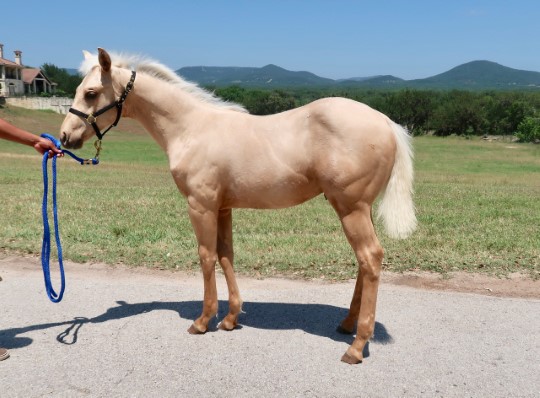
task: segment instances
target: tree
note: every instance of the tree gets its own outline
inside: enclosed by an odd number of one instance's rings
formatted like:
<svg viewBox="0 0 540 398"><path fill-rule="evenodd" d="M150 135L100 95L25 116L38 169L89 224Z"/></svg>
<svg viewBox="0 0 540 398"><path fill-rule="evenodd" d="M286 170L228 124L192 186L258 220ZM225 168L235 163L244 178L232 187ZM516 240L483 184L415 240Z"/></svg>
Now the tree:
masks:
<svg viewBox="0 0 540 398"><path fill-rule="evenodd" d="M531 117L529 116L524 119L519 125L517 129L516 136L520 142L540 142L540 119Z"/></svg>
<svg viewBox="0 0 540 398"><path fill-rule="evenodd" d="M245 104L246 89L239 86L230 86L228 87L215 89L215 94L226 101L232 102L240 104Z"/></svg>
<svg viewBox="0 0 540 398"><path fill-rule="evenodd" d="M456 90L449 93L442 99L440 104L435 110L433 116L433 127L436 135L445 136L452 134L462 135L477 134L481 133L482 122L484 119L483 113L477 96L470 92Z"/></svg>
<svg viewBox="0 0 540 398"><path fill-rule="evenodd" d="M57 94L64 94L68 96L74 96L76 89L81 82L82 81L82 77L78 75L71 75L64 69L58 67L52 64L46 63L41 66L41 69L45 74L52 82L57 83Z"/></svg>
<svg viewBox="0 0 540 398"><path fill-rule="evenodd" d="M533 109L522 94L514 93L503 93L487 92L480 100L482 108L484 112L484 119L482 129L484 134L505 135L512 134L516 131L518 126L526 116L532 114Z"/></svg>
<svg viewBox="0 0 540 398"><path fill-rule="evenodd" d="M387 115L396 122L406 127L414 135L419 135L428 131L430 127L429 122L433 112L433 99L435 95L430 91L424 91L406 89L395 93L391 93L386 99L382 110Z"/></svg>

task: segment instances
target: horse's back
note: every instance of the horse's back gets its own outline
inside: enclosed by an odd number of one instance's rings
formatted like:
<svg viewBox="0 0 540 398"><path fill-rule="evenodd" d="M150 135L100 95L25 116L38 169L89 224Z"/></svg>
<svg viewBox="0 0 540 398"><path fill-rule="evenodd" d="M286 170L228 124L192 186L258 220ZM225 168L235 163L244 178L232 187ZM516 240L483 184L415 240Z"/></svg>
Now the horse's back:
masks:
<svg viewBox="0 0 540 398"><path fill-rule="evenodd" d="M349 99L340 97L332 97L317 100L305 106L309 113L309 117L313 120L312 127L316 129L314 132L320 132L323 136L315 138L324 139L325 136L330 135L336 138L349 140L382 138L384 140L392 135L388 117L376 110L363 103Z"/></svg>
<svg viewBox="0 0 540 398"><path fill-rule="evenodd" d="M347 159L347 153L353 157L363 156L362 152L378 150L384 152L393 151L395 144L395 139L392 130L392 123L387 116L365 104L350 99L339 97L331 97L317 100L298 108L286 112L264 117L259 121L272 133L267 139L271 140L273 145L279 146L283 143L292 147L297 151L301 149L309 154L311 162L317 162L319 156L339 156L340 152Z"/></svg>
<svg viewBox="0 0 540 398"><path fill-rule="evenodd" d="M383 114L362 103L345 98L333 97L318 100L301 107L279 114L263 117L253 117L254 132L251 137L251 149L257 153L258 161L264 163L249 167L253 171L264 168L267 176L277 182L273 187L274 193L281 197L296 197L293 202L301 202L320 192L330 196L335 192L345 192L351 195L350 201L362 200L371 203L387 183L394 163L396 144L391 121ZM282 188L287 187L288 194L283 195ZM258 139L265 144L257 145ZM254 175L254 179L260 178Z"/></svg>

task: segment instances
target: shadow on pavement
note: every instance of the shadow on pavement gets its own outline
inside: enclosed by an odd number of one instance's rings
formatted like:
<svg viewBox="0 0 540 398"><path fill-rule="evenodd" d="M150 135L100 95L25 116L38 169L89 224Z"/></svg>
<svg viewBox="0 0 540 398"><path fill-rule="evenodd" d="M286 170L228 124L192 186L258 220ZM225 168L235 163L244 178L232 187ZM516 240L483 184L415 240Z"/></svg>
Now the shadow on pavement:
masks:
<svg viewBox="0 0 540 398"><path fill-rule="evenodd" d="M340 334L336 331L336 327L347 314L347 309L329 305L317 304L277 303L261 302L245 302L243 306L244 313L239 318L240 328L245 327L274 330L287 330L298 329L310 334L328 338L338 342L352 343L353 336ZM177 312L181 318L195 320L199 315L203 305L200 301L164 302L128 303L124 301L117 301L118 305L110 308L102 314L92 318L78 317L68 321L47 323L15 328L0 330L0 346L7 348L20 348L30 345L33 340L22 335L32 331L41 330L63 326L68 327L57 335L57 341L63 344L76 344L82 326L87 323L101 323L135 316L153 311L163 310ZM376 322L374 334L370 341L379 344L393 344L393 339L383 324ZM217 322L225 316L228 311L228 303L220 300L218 317L214 319L209 327L209 332L215 332L217 328ZM364 352L364 357L369 356L369 347L367 343Z"/></svg>

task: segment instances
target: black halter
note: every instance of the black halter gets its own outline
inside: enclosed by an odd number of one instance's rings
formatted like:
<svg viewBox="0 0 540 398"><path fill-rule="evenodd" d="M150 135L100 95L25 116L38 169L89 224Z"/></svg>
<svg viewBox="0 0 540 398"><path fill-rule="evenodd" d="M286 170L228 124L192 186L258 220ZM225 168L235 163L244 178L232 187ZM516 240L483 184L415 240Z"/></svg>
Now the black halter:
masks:
<svg viewBox="0 0 540 398"><path fill-rule="evenodd" d="M69 109L69 112L81 117L88 123L92 126L99 140L101 140L106 133L113 127L117 125L120 119L122 111L122 107L128 95L133 88L134 83L136 75L136 71L132 71L132 74L130 80L127 84L123 93L119 99L113 103L102 108L94 113L86 114L76 109L72 108ZM97 117L101 115L109 110L114 108L118 109L117 110L117 115L115 120L102 134L97 124Z"/></svg>

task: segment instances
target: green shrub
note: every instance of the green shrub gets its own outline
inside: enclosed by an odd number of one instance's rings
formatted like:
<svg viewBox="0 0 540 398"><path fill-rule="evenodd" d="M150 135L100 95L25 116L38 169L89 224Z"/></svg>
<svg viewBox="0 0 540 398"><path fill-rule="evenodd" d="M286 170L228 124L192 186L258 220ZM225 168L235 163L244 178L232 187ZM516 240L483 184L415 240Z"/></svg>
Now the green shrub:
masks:
<svg viewBox="0 0 540 398"><path fill-rule="evenodd" d="M540 118L526 117L518 126L517 130L516 135L520 142L536 142L540 141Z"/></svg>

